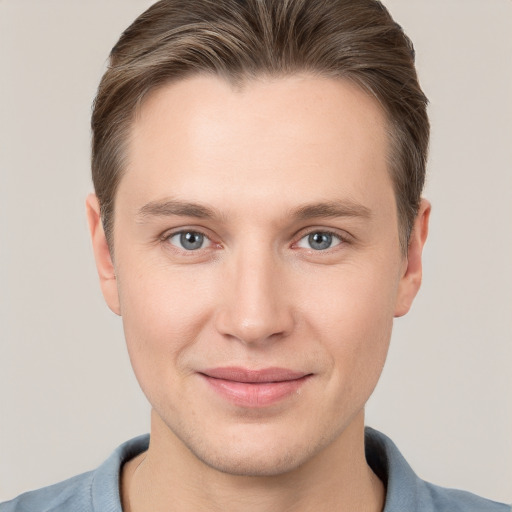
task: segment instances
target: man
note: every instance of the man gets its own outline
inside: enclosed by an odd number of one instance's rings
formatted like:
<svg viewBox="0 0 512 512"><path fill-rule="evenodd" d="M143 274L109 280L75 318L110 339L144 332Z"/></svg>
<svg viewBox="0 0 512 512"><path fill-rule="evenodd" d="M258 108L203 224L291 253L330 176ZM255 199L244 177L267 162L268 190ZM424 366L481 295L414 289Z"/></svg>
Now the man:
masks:
<svg viewBox="0 0 512 512"><path fill-rule="evenodd" d="M328 2L165 0L154 5L125 32L111 54L111 65L100 85L93 115L93 176L96 194L87 199L87 212L101 286L108 306L123 318L127 344L135 374L152 407L151 435L128 442L96 471L24 496L2 506L2 512L13 510L261 510L509 510L507 506L430 485L417 478L388 438L364 426L364 405L374 389L386 358L393 318L406 314L421 284L421 253L427 235L430 204L421 198L428 141L427 101L416 80L411 43L380 4L371 0Z"/></svg>

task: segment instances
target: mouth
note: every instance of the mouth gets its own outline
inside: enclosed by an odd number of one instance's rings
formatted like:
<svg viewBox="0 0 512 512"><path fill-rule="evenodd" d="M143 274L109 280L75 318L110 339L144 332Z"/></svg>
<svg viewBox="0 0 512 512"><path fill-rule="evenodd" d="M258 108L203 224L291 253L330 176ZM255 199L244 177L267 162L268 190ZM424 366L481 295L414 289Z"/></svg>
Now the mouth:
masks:
<svg viewBox="0 0 512 512"><path fill-rule="evenodd" d="M255 370L237 367L224 367L204 370L198 374L206 381L210 388L223 398L238 406L254 408L272 405L298 393L302 386L312 377L311 373L298 372L283 368L270 368Z"/></svg>

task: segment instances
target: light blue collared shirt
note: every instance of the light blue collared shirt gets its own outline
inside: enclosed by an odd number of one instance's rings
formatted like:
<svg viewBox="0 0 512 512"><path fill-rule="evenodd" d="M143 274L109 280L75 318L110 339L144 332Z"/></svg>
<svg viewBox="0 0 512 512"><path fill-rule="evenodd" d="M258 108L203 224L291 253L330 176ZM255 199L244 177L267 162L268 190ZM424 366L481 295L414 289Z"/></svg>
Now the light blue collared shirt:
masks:
<svg viewBox="0 0 512 512"><path fill-rule="evenodd" d="M386 486L386 498L384 512L512 512L512 507L482 498L468 492L443 488L426 482L418 478L394 444L389 438L375 430L367 427L365 432L366 454L368 463ZM120 476L122 464L149 448L149 435L144 435L133 439L123 444L96 470L79 475L60 483L23 494L13 500L0 504L0 512L122 512L120 496Z"/></svg>

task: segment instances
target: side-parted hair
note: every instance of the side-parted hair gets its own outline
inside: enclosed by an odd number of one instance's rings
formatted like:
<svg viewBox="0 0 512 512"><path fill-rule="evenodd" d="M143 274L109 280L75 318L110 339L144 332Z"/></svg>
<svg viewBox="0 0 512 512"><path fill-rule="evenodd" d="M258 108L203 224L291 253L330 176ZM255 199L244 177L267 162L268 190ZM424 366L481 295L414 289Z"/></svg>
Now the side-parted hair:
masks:
<svg viewBox="0 0 512 512"><path fill-rule="evenodd" d="M171 82L196 74L212 74L238 84L259 76L282 77L298 73L310 73L316 76L349 80L377 99L386 114L390 149L388 165L395 193L402 251L406 252L409 238L418 209L424 184L429 135L429 123L426 111L428 100L420 88L414 64L414 50L411 42L379 0L161 0L144 12L122 35L110 54L109 66L100 83L92 114L92 174L95 191L99 200L103 225L109 245L113 250L113 222L116 191L127 164L127 149L131 127L138 109L149 93Z"/></svg>

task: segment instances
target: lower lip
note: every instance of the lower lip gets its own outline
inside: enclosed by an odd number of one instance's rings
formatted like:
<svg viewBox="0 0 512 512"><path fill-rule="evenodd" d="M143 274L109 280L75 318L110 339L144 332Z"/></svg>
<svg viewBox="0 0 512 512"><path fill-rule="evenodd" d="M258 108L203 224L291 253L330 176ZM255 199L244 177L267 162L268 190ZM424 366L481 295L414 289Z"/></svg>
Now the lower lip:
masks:
<svg viewBox="0 0 512 512"><path fill-rule="evenodd" d="M269 406L283 400L291 395L296 394L309 378L310 374L297 379L277 382L251 383L240 382L215 378L202 374L207 383L219 394L224 398L238 406L255 408Z"/></svg>

